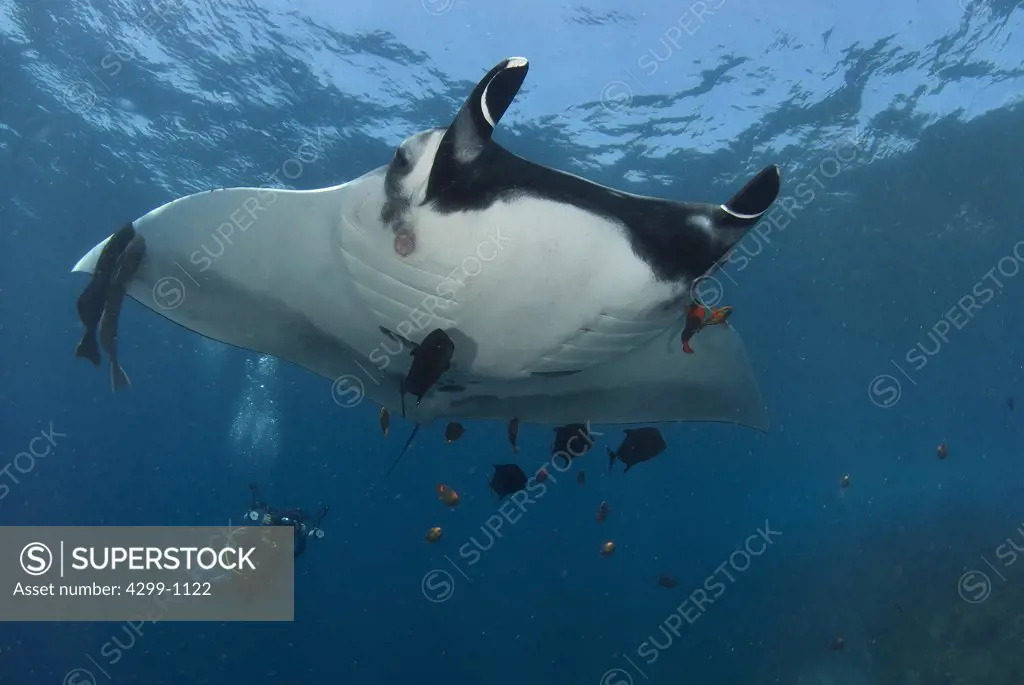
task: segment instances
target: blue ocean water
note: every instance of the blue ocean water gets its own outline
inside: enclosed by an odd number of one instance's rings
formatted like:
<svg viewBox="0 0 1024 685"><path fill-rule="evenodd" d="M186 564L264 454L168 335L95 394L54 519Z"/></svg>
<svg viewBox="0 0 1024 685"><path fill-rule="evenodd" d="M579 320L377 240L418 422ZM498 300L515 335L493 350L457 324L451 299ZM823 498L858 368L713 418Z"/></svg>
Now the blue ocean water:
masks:
<svg viewBox="0 0 1024 685"><path fill-rule="evenodd" d="M275 506L332 506L325 532L297 563L293 623L0 623L0 684L401 682L736 683L820 685L1020 685L1024 564L1014 563L1024 547L1021 408L1013 405L1021 378L1024 145L1024 10L1010 0L766 4L742 0L571 4L412 0L346 4L315 0L0 0L0 327L2 333L1 525L227 525L245 513L252 481ZM390 436L381 438L376 406L339 407L329 381L286 363L203 339L130 302L122 317L120 347L133 389L112 395L107 375L71 354L82 332L73 304L87 279L68 272L81 255L115 228L174 198L214 187L275 185L306 189L334 185L387 162L406 135L448 123L484 71L509 54L529 57L531 74L494 138L524 157L627 191L677 199L719 201L768 163L783 169L782 212L747 237L712 283L711 295L731 305L772 419L769 433L719 424L663 424L667 453L624 474L607 470L604 449L622 438L611 425L583 463L584 485L568 474L492 536L498 504L484 481L493 462L510 460L503 424L467 421L463 439L446 446L441 423L425 428L394 475L382 478L412 425L393 416ZM538 467L550 452L550 426L523 425L518 461ZM436 484L450 484L463 499L454 511L437 502ZM39 459L14 461L42 433L52 449ZM471 566L460 549L488 538L492 542ZM445 528L438 545L422 539L432 525ZM601 500L612 507L607 522L594 522ZM610 558L598 554L607 539L618 545ZM677 579L674 589L656 584L662 573Z"/></svg>

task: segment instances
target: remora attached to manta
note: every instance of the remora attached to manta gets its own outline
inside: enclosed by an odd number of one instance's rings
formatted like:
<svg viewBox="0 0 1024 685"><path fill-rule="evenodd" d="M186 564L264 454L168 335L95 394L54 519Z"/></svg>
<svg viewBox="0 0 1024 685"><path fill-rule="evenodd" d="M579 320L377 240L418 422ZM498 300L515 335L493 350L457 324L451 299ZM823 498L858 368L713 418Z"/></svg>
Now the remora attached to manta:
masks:
<svg viewBox="0 0 1024 685"><path fill-rule="evenodd" d="M774 202L781 186L778 167L768 165L723 205L679 202L624 193L520 158L494 142L491 135L527 77L528 60L516 57L500 61L475 87L449 127L423 131L402 142L390 163L339 186L306 191L235 187L202 192L169 202L132 222L147 250L127 290L132 299L203 337L288 360L326 378L360 384L369 398L395 412L401 411L401 381L411 367L410 349L394 339L421 342L432 330L443 329L455 344L449 371L408 414L418 424L445 417L509 420L547 424L721 421L767 429L767 415L742 342L732 327L711 327L702 332L700 355L682 355L677 340L693 283L714 268ZM105 241L91 249L72 270L92 273Z"/></svg>

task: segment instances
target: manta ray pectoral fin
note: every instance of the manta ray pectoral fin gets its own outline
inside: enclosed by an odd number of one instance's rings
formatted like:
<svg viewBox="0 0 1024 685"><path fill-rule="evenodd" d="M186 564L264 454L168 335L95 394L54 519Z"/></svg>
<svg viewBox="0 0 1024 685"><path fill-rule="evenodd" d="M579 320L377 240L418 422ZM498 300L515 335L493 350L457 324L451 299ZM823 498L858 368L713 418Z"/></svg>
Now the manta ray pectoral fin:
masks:
<svg viewBox="0 0 1024 685"><path fill-rule="evenodd" d="M659 279L665 281L688 280L692 283L715 267L758 221L777 198L782 183L778 166L772 165L760 171L724 204L669 201L657 198L630 199L623 205L630 242L635 254L643 259ZM684 342L684 351L690 351Z"/></svg>
<svg viewBox="0 0 1024 685"><path fill-rule="evenodd" d="M470 114L476 131L485 139L489 139L499 121L513 101L526 78L529 66L528 61L521 57L511 57L504 60L491 69L488 73L478 84L462 109Z"/></svg>
<svg viewBox="0 0 1024 685"><path fill-rule="evenodd" d="M712 326L704 330L700 356L679 353L676 330L667 330L644 346L618 359L591 368L574 375L554 378L528 378L493 391L485 383L468 387L466 392L452 398L441 414L468 419L496 419L514 414L523 423L539 423L560 426L586 415L593 424L647 424L684 421L733 423L766 431L770 421L742 341L734 329Z"/></svg>
<svg viewBox="0 0 1024 685"><path fill-rule="evenodd" d="M778 196L781 185L781 178L778 166L770 165L762 170L731 198L715 210L713 217L716 241L725 245L726 249L730 248L766 213Z"/></svg>
<svg viewBox="0 0 1024 685"><path fill-rule="evenodd" d="M459 167L473 162L486 148L497 124L514 100L526 77L528 70L528 61L521 57L510 57L502 61L490 70L476 86L445 133L438 147L429 177L427 197L436 197L454 184Z"/></svg>

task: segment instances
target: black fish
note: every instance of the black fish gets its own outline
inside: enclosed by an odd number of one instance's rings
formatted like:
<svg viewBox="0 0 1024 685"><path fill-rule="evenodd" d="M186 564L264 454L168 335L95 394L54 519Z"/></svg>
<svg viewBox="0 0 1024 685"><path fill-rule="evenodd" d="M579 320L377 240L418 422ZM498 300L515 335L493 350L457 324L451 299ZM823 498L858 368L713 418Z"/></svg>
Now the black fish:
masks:
<svg viewBox="0 0 1024 685"><path fill-rule="evenodd" d="M91 279L77 300L76 306L81 322L86 326L86 330L75 351L75 356L86 358L97 366L101 364L100 354L96 333L108 295L108 290L118 259L135 235L134 226L129 223L112 236L104 247L94 267Z"/></svg>
<svg viewBox="0 0 1024 685"><path fill-rule="evenodd" d="M446 441L450 444L458 440L464 433L464 428L459 422L450 422L445 429L445 435Z"/></svg>
<svg viewBox="0 0 1024 685"><path fill-rule="evenodd" d="M658 429L653 427L646 427L635 429L624 429L626 437L620 446L617 452L613 452L610 448L607 450L610 458L609 471L617 458L626 464L625 472L638 463L651 460L666 449L666 444Z"/></svg>
<svg viewBox="0 0 1024 685"><path fill-rule="evenodd" d="M127 286L137 271L145 252L145 242L143 236L137 234L129 243L117 261L107 292L107 297L99 324L99 336L100 342L109 359L111 375L111 382L113 391L130 386L130 380L119 364L117 339L120 313L126 293Z"/></svg>
<svg viewBox="0 0 1024 685"><path fill-rule="evenodd" d="M571 460L586 454L593 445L593 439L589 430L589 423L574 423L553 429L556 434L554 444L552 448L552 460L563 458L567 467Z"/></svg>
<svg viewBox="0 0 1024 685"><path fill-rule="evenodd" d="M441 377L449 369L454 351L454 344L449 336L441 329L435 329L417 346L411 352L413 359L409 372L401 384L403 415L405 417L405 409L404 400L405 394L410 393L417 397L418 406L423 396Z"/></svg>
<svg viewBox="0 0 1024 685"><path fill-rule="evenodd" d="M502 499L507 496L526 488L528 480L526 475L522 469L516 464L494 464L494 474L490 482L491 489Z"/></svg>

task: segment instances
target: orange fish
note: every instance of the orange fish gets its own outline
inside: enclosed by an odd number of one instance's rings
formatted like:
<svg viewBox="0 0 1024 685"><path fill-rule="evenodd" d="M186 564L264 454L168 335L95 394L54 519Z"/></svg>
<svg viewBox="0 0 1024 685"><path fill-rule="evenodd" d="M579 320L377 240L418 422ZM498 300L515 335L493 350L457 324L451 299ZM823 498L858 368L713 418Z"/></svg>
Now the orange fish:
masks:
<svg viewBox="0 0 1024 685"><path fill-rule="evenodd" d="M459 496L453 489L448 486L443 484L439 484L436 489L438 497L443 503L450 507L456 507L459 503Z"/></svg>
<svg viewBox="0 0 1024 685"><path fill-rule="evenodd" d="M434 543L438 541L442 536L442 527L433 527L428 530L426 534L425 538L428 543Z"/></svg>
<svg viewBox="0 0 1024 685"><path fill-rule="evenodd" d="M390 419L389 412L387 408L382 406L380 413L380 426L383 436L387 437L389 429Z"/></svg>
<svg viewBox="0 0 1024 685"><path fill-rule="evenodd" d="M706 321L705 325L723 325L728 328L726 321L732 313L732 306L724 306L717 308L712 308L711 311L710 318Z"/></svg>
<svg viewBox="0 0 1024 685"><path fill-rule="evenodd" d="M606 501L602 501L599 506L597 510L596 519L598 523L603 523L606 519L608 515L610 508Z"/></svg>
<svg viewBox="0 0 1024 685"><path fill-rule="evenodd" d="M615 543L612 541L606 541L601 547L600 553L602 557L606 557L610 556L614 553L615 549Z"/></svg>
<svg viewBox="0 0 1024 685"><path fill-rule="evenodd" d="M549 476L545 468L541 468L535 475L535 481L538 483L542 483L548 480Z"/></svg>
<svg viewBox="0 0 1024 685"><path fill-rule="evenodd" d="M946 442L942 442L937 448L936 452L939 459L945 459L948 455L948 447Z"/></svg>
<svg viewBox="0 0 1024 685"><path fill-rule="evenodd" d="M683 351L688 354L692 354L693 350L690 345L690 340L703 328L710 325L723 325L728 327L726 321L732 313L732 307L728 306L717 308L711 308L695 303L688 306L685 316L686 322L681 337Z"/></svg>

